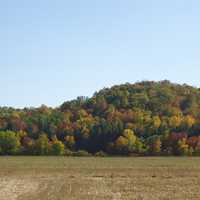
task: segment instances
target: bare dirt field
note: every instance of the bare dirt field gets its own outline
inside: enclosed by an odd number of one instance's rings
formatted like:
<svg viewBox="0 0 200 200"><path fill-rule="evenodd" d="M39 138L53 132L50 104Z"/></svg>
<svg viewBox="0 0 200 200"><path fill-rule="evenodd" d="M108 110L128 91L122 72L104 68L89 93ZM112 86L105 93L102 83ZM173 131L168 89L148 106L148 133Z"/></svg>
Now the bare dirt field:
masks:
<svg viewBox="0 0 200 200"><path fill-rule="evenodd" d="M151 158L79 158L57 157L0 157L0 200L100 200L104 199L113 200L200 200L200 158L177 158L171 157L161 158L157 157Z"/></svg>

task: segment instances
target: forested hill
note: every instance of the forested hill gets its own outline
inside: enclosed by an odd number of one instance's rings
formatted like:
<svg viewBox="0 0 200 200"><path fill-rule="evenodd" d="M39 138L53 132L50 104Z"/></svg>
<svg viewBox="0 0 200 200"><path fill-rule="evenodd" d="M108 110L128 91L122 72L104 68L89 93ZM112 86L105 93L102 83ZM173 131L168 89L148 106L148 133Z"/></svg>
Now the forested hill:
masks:
<svg viewBox="0 0 200 200"><path fill-rule="evenodd" d="M38 108L15 109L2 107L0 110L0 155L13 155L17 154L30 155L74 155L78 156L91 155L101 156L112 155L200 155L200 89L185 85L173 84L168 81L154 82L145 81L132 84L126 84L103 89L97 93L91 98L79 97L75 100L66 102L58 108L50 108L46 106L42 106Z"/></svg>

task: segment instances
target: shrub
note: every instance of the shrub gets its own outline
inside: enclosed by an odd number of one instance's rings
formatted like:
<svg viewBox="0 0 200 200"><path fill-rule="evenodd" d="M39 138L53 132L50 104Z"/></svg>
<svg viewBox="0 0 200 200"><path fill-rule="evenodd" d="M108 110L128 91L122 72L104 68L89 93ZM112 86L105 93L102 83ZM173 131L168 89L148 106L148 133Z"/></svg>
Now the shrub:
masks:
<svg viewBox="0 0 200 200"><path fill-rule="evenodd" d="M96 157L106 157L107 155L105 152L101 151L97 152L94 154Z"/></svg>
<svg viewBox="0 0 200 200"><path fill-rule="evenodd" d="M80 150L78 151L73 153L73 156L82 157L86 157L93 156L91 154L84 150Z"/></svg>
<svg viewBox="0 0 200 200"><path fill-rule="evenodd" d="M73 152L71 150L67 149L65 149L64 155L67 156L73 156Z"/></svg>

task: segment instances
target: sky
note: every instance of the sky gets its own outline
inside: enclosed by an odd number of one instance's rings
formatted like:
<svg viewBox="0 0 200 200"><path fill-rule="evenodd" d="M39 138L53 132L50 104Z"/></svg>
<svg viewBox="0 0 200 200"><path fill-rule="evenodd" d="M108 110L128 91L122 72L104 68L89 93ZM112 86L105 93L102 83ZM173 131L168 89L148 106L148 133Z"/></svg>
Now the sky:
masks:
<svg viewBox="0 0 200 200"><path fill-rule="evenodd" d="M43 104L54 107L58 106L65 101L73 99L79 96L92 96L94 92L106 87L127 82L133 83L137 81L148 80L162 80L166 79L178 83L186 83L200 88L199 78L200 74L200 0L194 0L72 0L5 0L0 0L0 83L1 87L0 106L11 106L20 108L24 107L39 106Z"/></svg>

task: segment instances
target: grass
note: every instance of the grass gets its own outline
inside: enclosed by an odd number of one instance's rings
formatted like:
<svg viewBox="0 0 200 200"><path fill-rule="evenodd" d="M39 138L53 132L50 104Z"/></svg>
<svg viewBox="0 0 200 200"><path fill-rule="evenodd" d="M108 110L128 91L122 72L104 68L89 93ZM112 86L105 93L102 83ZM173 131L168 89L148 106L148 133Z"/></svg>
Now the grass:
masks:
<svg viewBox="0 0 200 200"><path fill-rule="evenodd" d="M123 158L96 158L40 157L0 157L0 200L76 200L100 200L104 199L115 200L186 200L200 199L200 158L172 157Z"/></svg>

